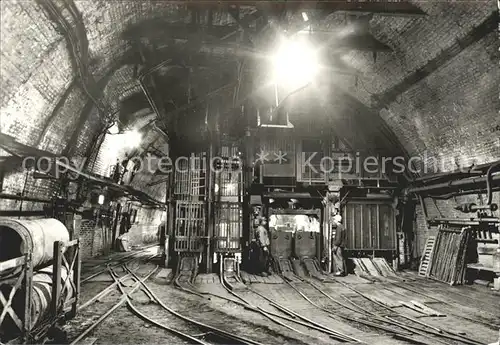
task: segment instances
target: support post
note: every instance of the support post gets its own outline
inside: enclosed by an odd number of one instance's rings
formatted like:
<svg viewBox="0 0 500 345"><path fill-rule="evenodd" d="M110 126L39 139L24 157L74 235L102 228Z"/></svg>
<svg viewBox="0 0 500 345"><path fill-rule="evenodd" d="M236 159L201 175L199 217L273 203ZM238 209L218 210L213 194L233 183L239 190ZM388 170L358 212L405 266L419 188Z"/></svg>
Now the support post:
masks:
<svg viewBox="0 0 500 345"><path fill-rule="evenodd" d="M73 270L73 280L75 288L74 296L75 300L72 305L71 312L71 318L76 316L79 299L80 295L81 275L81 265L80 246L80 242L78 239L74 251L74 258L75 262Z"/></svg>
<svg viewBox="0 0 500 345"><path fill-rule="evenodd" d="M52 291L51 310L53 316L58 314L60 294L61 290L61 269L62 265L63 245L62 241L55 241L54 244L54 248L53 255L54 259L53 268L53 272L52 279L53 277Z"/></svg>
<svg viewBox="0 0 500 345"><path fill-rule="evenodd" d="M206 272L208 273L212 272L213 267L212 252L212 240L214 236L214 209L213 205L214 201L214 173L211 171L213 170L210 164L207 168L206 177L207 175L207 213L206 217L207 225L207 238L206 261ZM214 139L211 133L210 135L210 146L208 155L209 157L208 161L211 165L212 159L214 156Z"/></svg>
<svg viewBox="0 0 500 345"><path fill-rule="evenodd" d="M31 329L31 311L32 303L31 305L32 287L33 268L32 261L32 256L31 252L27 254L26 253L25 273L24 281L25 285L24 287L25 291L24 309L25 313L24 312L23 322L22 339L23 343L28 343Z"/></svg>

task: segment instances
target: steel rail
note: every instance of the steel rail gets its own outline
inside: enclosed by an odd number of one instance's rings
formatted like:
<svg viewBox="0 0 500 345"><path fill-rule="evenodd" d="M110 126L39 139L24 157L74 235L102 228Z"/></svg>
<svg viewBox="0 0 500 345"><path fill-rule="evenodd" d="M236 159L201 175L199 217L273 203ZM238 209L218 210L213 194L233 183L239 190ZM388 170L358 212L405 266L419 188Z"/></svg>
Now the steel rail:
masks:
<svg viewBox="0 0 500 345"><path fill-rule="evenodd" d="M129 254L117 259L111 266L111 267L115 267L125 263L127 263L135 259L137 255L153 247L157 246L159 245L151 245L140 250ZM107 271L107 267L103 269L98 271L83 279L82 279L80 283L82 284L103 273ZM104 266L108 266L110 262L106 262L106 263L99 264L93 267L93 269ZM157 255L157 254L148 257L148 260L149 259Z"/></svg>
<svg viewBox="0 0 500 345"><path fill-rule="evenodd" d="M116 304L104 314L90 326L85 330L75 339L69 345L74 345L76 344L108 317L117 309L125 303L126 303L126 298L122 295ZM138 278L140 281L136 282L132 288L129 293L130 294L136 291L149 277L157 271L159 266L157 266L144 277L142 279Z"/></svg>
<svg viewBox="0 0 500 345"><path fill-rule="evenodd" d="M260 343L247 338L235 335L218 328L205 324L185 316L179 313L165 305L157 295L150 289L148 285L141 281L140 283L152 295L154 299L162 308L166 310L172 314L185 321L196 325L222 337L233 341L237 341L237 343L252 345L264 345ZM125 264L124 266L127 271L138 279L139 279Z"/></svg>
<svg viewBox="0 0 500 345"><path fill-rule="evenodd" d="M311 320L300 314L292 311L280 304L260 294L254 290L250 289L247 291L257 294L267 300L272 306L291 317L286 317L263 309L263 308L254 306L226 286L222 274L220 278L223 286L229 293L243 302L244 306L249 306L257 312L277 323L300 334L304 334L304 333L273 318L270 316L278 317L291 322L299 324L308 328L310 328L326 334L332 338L337 340L346 342L357 341L359 342L359 340L331 329ZM296 318L303 320L301 321L297 320ZM234 301L229 299L230 301Z"/></svg>
<svg viewBox="0 0 500 345"><path fill-rule="evenodd" d="M297 317L307 322L317 326L329 332L334 336L341 340L348 342L361 342L360 340L333 330L323 325L297 313L285 307L269 298L258 292L252 289L249 290L258 295L268 301L272 305L279 309L282 309L286 313L293 316L293 317ZM324 308L317 306L322 309Z"/></svg>
<svg viewBox="0 0 500 345"><path fill-rule="evenodd" d="M347 288L371 302L393 313L410 321L418 324L427 328L429 328L425 330L419 329L418 327L406 325L405 326L414 330L415 331L424 332L429 335L434 335L440 337L463 342L472 345L481 345L482 343L474 339L469 338L454 332L442 330L433 326L397 312L377 301L372 299L356 289L342 282L338 281L342 285ZM402 322L398 321L386 316L386 318L395 324L401 326ZM430 331L429 329L433 329L437 331Z"/></svg>
<svg viewBox="0 0 500 345"><path fill-rule="evenodd" d="M117 282L120 292L125 285L124 282L119 281L119 275L110 267L109 266L109 271L112 278ZM142 291L147 295L150 300L153 300L153 298L149 292L142 287L141 286L141 291ZM133 300L132 296L128 296L128 298ZM135 278L130 275L133 278L131 279L135 279Z"/></svg>
<svg viewBox="0 0 500 345"><path fill-rule="evenodd" d="M360 323L376 328L396 334L400 337L413 342L416 341L413 339L406 336L408 335L401 332L397 332L394 330L382 325L378 325L374 323L361 319L356 318L355 320ZM332 314L332 311L327 308L322 307L316 304L295 286L294 286L289 282L285 280L286 283L307 301L312 305L316 307L321 310L325 311L329 316L335 319ZM324 295L334 302L347 309L351 311L359 313L360 312L334 299L330 296L325 293L315 285L308 281L303 280L303 282L308 283ZM335 316L352 321L354 320L343 315L335 314ZM298 278L302 280L299 276Z"/></svg>
<svg viewBox="0 0 500 345"><path fill-rule="evenodd" d="M329 299L347 309L365 316L369 316L381 322L388 323L394 326L400 327L413 334L419 333L404 325L397 324L393 322L386 320L375 313L367 310L367 309L346 298L345 299L360 310L356 310L336 300L332 297L328 295ZM383 325L377 326L373 323L372 327L380 329L390 333L393 335L411 342L416 342L416 340L400 332L393 330L388 331L388 328ZM334 318L334 316L343 317L338 314L334 314L329 310L325 308L319 306L308 298L308 297L289 282L286 282L306 300L313 305L323 310L328 313L330 317ZM301 281L308 283L314 287L317 288L315 285L297 276ZM436 340L425 334L419 334L431 338L432 340ZM449 343L437 340L443 344L447 344ZM321 291L325 296L327 294Z"/></svg>
<svg viewBox="0 0 500 345"><path fill-rule="evenodd" d="M410 288L404 285L401 285L397 283L394 283L395 286L406 290L433 300L437 302L442 303L451 307L456 307L453 302L448 302L442 299L437 298L429 295L422 291L418 291L417 289ZM498 330L499 326L491 323L464 316L459 314L460 313L451 312L447 309L446 313L470 322L479 324L487 327L493 330ZM401 294L394 290L389 287L388 290L392 292L397 294Z"/></svg>
<svg viewBox="0 0 500 345"><path fill-rule="evenodd" d="M205 345L209 345L209 343L183 332L174 329L160 323L148 317L139 311L132 303L129 295L132 293L127 293L122 286L115 273L110 269L111 274L123 296L124 296L128 307L132 312L134 314L145 321L150 323L162 329L172 333L180 337L198 344ZM148 297L153 301L155 300L153 296L148 292ZM140 279L136 282L140 284Z"/></svg>
<svg viewBox="0 0 500 345"><path fill-rule="evenodd" d="M226 286L226 283L223 277L223 273L220 276L220 281L222 286L232 295L241 301L245 304L251 307L256 310L259 313L270 320L294 332L296 332L300 334L305 335L305 334L297 329L290 326L276 319L263 309L261 307L255 306L250 303Z"/></svg>
<svg viewBox="0 0 500 345"><path fill-rule="evenodd" d="M286 307L277 305L273 306L291 317L284 316L249 304L240 300L236 300L226 297L218 295L208 292L200 292L201 294L208 295L236 304L248 310L255 312L259 314L266 313L272 316L280 318L287 321L301 325L307 328L313 329L326 334L330 336L330 333L326 330L313 324L299 320L295 319L295 315L292 314ZM304 334L304 333L297 330L300 334Z"/></svg>
<svg viewBox="0 0 500 345"><path fill-rule="evenodd" d="M110 285L103 290L98 293L93 297L83 304L79 306L77 310L80 311L87 307L97 300L109 294L118 283L116 281ZM128 274L124 276L123 276L118 280L120 281L124 281L132 276Z"/></svg>

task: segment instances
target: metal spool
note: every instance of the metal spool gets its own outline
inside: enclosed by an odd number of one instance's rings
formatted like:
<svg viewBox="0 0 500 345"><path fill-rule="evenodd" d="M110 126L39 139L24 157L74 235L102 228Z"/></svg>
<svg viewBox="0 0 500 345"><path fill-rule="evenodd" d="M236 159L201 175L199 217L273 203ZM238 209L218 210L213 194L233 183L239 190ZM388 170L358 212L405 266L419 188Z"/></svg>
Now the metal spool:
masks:
<svg viewBox="0 0 500 345"><path fill-rule="evenodd" d="M50 219L25 220L9 219L0 219L0 262L19 257L27 253L32 253L32 264L35 269L48 265L53 258L54 242L59 241L65 243L69 242L69 233L65 225L56 219L48 218ZM13 275L20 272L12 270L3 273L3 276Z"/></svg>
<svg viewBox="0 0 500 345"><path fill-rule="evenodd" d="M32 303L31 312L31 326L32 328L38 325L47 315L48 309L52 300L52 267L50 266L36 273L33 277L33 287L31 303ZM61 305L73 297L74 291L71 282L71 276L68 280L68 270L62 266L61 271L62 292L61 299Z"/></svg>
<svg viewBox="0 0 500 345"><path fill-rule="evenodd" d="M52 265L39 271L33 275L33 286L31 300L31 312L29 329L32 330L41 325L50 316L49 309L52 302L53 270ZM62 290L60 304L62 305L74 296L74 290L71 281L71 276L67 279L68 275L68 271L66 267L61 267L61 286ZM13 300L13 308L17 315L23 315L24 311L24 296L21 290L18 290ZM9 329L15 329L9 322L5 322L2 326L3 330L0 329L0 335L3 331L7 334Z"/></svg>

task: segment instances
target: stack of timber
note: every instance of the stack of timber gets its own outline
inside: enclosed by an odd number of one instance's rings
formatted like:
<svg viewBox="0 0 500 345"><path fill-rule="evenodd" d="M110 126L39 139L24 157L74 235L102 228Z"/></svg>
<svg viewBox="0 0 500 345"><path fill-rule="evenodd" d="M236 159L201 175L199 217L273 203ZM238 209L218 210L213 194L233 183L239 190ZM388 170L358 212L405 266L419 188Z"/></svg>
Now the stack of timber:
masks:
<svg viewBox="0 0 500 345"><path fill-rule="evenodd" d="M433 250L429 260L429 265L427 271L427 275L432 278L451 285L460 285L464 284L467 265L466 259L468 246L472 238L472 232L470 228L440 228L436 237Z"/></svg>
<svg viewBox="0 0 500 345"><path fill-rule="evenodd" d="M359 276L367 275L368 276L374 276L393 277L397 276L393 268L387 263L386 259L382 258L351 258L355 265L355 273Z"/></svg>

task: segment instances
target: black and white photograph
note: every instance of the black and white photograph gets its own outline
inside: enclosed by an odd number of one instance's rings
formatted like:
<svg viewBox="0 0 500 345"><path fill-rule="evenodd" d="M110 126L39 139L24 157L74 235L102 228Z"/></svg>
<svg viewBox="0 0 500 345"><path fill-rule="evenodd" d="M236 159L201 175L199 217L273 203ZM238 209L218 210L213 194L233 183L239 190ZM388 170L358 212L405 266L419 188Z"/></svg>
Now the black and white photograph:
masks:
<svg viewBox="0 0 500 345"><path fill-rule="evenodd" d="M0 0L0 345L186 345L500 345L500 0L38 0Z"/></svg>

